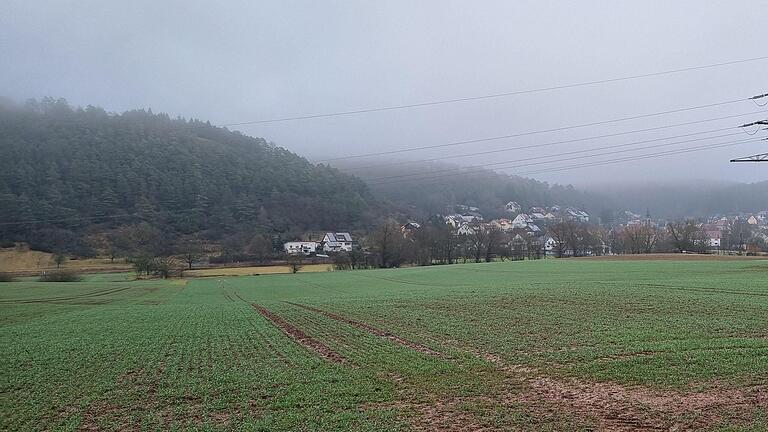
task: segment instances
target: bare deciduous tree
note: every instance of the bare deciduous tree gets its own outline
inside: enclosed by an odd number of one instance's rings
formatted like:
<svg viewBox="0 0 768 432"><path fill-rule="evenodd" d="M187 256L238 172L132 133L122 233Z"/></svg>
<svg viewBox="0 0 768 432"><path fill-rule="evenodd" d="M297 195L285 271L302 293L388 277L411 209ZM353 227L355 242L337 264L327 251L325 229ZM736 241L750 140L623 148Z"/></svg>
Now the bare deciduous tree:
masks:
<svg viewBox="0 0 768 432"><path fill-rule="evenodd" d="M178 247L182 253L182 258L187 265L190 270L193 268L193 264L199 260L204 256L204 251L203 246L201 242L195 239L191 239L182 242Z"/></svg>
<svg viewBox="0 0 768 432"><path fill-rule="evenodd" d="M498 227L492 226L483 229L486 231L485 248L485 262L491 262L495 254L497 254L502 243L504 237L504 233Z"/></svg>
<svg viewBox="0 0 768 432"><path fill-rule="evenodd" d="M570 250L573 254L573 241L575 228L575 224L571 221L561 221L554 224L549 227L549 233L555 243L555 250L557 258L562 258Z"/></svg>
<svg viewBox="0 0 768 432"><path fill-rule="evenodd" d="M371 237L372 246L378 254L381 267L399 267L402 263L402 255L404 244L404 240L398 223L392 219L388 219L379 225Z"/></svg>
<svg viewBox="0 0 768 432"><path fill-rule="evenodd" d="M66 255L63 253L59 252L54 255L54 261L58 269L60 268L62 264L66 261Z"/></svg>
<svg viewBox="0 0 768 432"><path fill-rule="evenodd" d="M660 236L657 229L647 224L641 224L643 225L628 226L621 232L620 239L625 252L633 254L647 254L653 252L658 242Z"/></svg>
<svg viewBox="0 0 768 432"><path fill-rule="evenodd" d="M288 265L290 269L293 274L297 273L303 266L303 258L300 253L295 255L288 255L287 260Z"/></svg>
<svg viewBox="0 0 768 432"><path fill-rule="evenodd" d="M163 257L157 257L152 260L152 270L154 274L164 279L180 275L183 266L172 256L165 256Z"/></svg>
<svg viewBox="0 0 768 432"><path fill-rule="evenodd" d="M672 247L679 252L693 251L694 252L705 252L708 246L709 241L706 234L698 223L692 220L674 222L667 224L667 229Z"/></svg>

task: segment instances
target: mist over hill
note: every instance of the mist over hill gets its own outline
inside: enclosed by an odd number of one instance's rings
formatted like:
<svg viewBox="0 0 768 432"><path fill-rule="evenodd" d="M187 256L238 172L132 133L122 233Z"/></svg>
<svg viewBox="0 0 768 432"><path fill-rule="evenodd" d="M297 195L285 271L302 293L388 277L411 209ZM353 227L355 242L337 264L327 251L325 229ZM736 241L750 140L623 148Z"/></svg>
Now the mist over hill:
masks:
<svg viewBox="0 0 768 432"><path fill-rule="evenodd" d="M402 213L419 218L426 218L435 214L446 214L450 206L458 204L479 207L486 218L509 217L503 206L510 201L515 201L525 209L534 206L549 206L555 204L580 208L596 214L611 212L616 209L615 203L606 196L577 189L570 185L551 184L534 179L504 174L492 170L462 167L457 165L435 162L397 162L387 161L359 163L351 161L339 161L335 166L351 174L359 175L369 186L374 194L386 200Z"/></svg>
<svg viewBox="0 0 768 432"><path fill-rule="evenodd" d="M599 185L583 186L585 190L608 197L618 206L643 214L648 210L654 217L673 219L688 217L701 218L709 216L759 212L768 209L768 181L752 183L736 183L707 181L691 182L651 182L641 184L635 183L629 184Z"/></svg>
<svg viewBox="0 0 768 432"><path fill-rule="evenodd" d="M603 223L609 223L615 219L616 212L628 210L641 214L650 212L653 217L670 220L684 218L703 218L716 215L739 214L757 212L768 209L768 181L753 183L710 181L687 182L653 181L642 183L594 183L580 186L552 184L534 179L510 175L476 167L464 167L440 162L390 161L385 160L360 162L344 160L334 163L338 168L351 174L360 176L369 186L374 194L386 200L402 213L423 217L438 213L445 213L450 205L461 204L479 207L488 218L505 216L504 205L509 201L516 201L525 208L557 204L586 210Z"/></svg>

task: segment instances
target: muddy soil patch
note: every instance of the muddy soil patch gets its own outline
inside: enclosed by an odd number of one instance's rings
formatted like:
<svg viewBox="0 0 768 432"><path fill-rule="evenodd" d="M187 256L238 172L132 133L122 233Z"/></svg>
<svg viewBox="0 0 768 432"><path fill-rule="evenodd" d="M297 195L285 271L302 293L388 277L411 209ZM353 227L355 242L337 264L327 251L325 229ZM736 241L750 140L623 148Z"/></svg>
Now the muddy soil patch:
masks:
<svg viewBox="0 0 768 432"><path fill-rule="evenodd" d="M687 393L655 390L641 387L629 387L613 383L596 383L570 379L546 377L534 368L522 365L507 364L499 357L492 354L486 354L482 356L508 375L511 383L517 385L522 381L528 387L520 391L498 396L503 405L518 403L540 410L542 406L558 407L581 419L594 421L600 430L611 431L645 431L668 430L680 431L704 429L722 422L736 424L750 418L757 409L768 409L768 387L764 386L745 389L713 389L705 391Z"/></svg>

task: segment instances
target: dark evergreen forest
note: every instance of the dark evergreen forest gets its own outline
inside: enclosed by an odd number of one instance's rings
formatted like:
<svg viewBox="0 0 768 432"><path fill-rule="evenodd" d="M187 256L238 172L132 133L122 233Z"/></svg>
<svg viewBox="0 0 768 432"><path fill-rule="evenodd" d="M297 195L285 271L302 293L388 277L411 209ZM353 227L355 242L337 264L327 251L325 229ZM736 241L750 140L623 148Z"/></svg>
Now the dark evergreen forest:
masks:
<svg viewBox="0 0 768 432"><path fill-rule="evenodd" d="M367 186L360 180L330 167L314 164L278 146L197 120L173 119L166 115L139 110L112 115L97 107L73 108L64 100L47 98L20 106L4 103L0 110L0 236L4 242L24 241L41 250L62 250L72 253L86 253L89 246L82 241L85 236L139 223L148 224L168 238L194 234L209 240L219 240L235 233L261 231L270 233L311 229L349 229L361 226L375 206Z"/></svg>

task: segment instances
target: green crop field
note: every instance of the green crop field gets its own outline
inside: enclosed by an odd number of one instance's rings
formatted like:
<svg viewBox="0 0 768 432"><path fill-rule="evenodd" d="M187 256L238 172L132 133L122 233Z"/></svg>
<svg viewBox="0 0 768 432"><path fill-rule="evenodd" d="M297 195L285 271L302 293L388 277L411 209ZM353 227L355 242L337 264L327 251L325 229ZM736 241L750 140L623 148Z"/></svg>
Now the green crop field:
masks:
<svg viewBox="0 0 768 432"><path fill-rule="evenodd" d="M79 283L0 282L0 430L366 430L371 431L420 430L766 430L768 426L768 261L669 261L544 260L380 270L159 281L130 281L128 275L95 275Z"/></svg>

